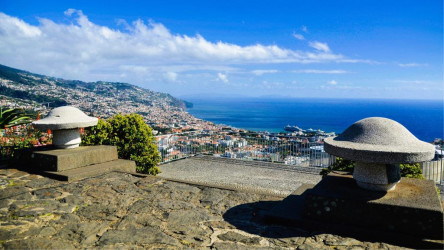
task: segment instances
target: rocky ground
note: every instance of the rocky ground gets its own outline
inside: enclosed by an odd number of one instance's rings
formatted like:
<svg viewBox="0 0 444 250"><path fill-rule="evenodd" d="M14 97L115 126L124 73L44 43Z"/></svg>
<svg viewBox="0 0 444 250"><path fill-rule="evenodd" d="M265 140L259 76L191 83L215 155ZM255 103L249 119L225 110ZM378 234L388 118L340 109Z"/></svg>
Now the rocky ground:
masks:
<svg viewBox="0 0 444 250"><path fill-rule="evenodd" d="M362 242L355 239L275 225L266 224L257 219L257 213L282 199L277 197L184 184L149 176L144 178L122 173L111 173L97 177L68 183L53 180L12 169L0 169L0 248L9 249L24 249L49 248L53 249L86 248L146 248L189 249L202 248L227 249L259 249L264 248L281 249L352 249L399 248L385 243Z"/></svg>

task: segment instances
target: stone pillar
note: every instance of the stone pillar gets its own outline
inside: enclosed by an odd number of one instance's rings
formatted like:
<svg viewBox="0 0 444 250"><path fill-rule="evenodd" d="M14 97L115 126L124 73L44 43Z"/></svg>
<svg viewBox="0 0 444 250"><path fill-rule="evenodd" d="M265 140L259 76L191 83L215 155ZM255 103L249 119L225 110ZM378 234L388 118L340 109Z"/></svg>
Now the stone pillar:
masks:
<svg viewBox="0 0 444 250"><path fill-rule="evenodd" d="M378 191L390 191L394 189L396 185L401 180L399 165L385 164L368 163L360 162L356 162L355 169L354 167L353 177L356 181L357 185L362 188L369 190Z"/></svg>
<svg viewBox="0 0 444 250"><path fill-rule="evenodd" d="M81 138L78 129L68 129L64 130L54 130L53 133L53 145L57 148L63 149L67 149L79 147L79 145L81 142Z"/></svg>

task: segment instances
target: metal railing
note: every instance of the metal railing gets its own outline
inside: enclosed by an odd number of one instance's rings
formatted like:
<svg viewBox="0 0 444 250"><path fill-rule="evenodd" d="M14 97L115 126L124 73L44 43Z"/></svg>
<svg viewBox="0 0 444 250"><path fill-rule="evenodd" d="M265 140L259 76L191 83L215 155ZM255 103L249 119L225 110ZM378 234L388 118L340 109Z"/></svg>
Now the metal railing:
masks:
<svg viewBox="0 0 444 250"><path fill-rule="evenodd" d="M290 165L317 167L329 167L336 159L323 151L323 143L315 140L315 138L298 138L284 135L272 136L268 136L256 134L242 135L212 134L192 133L162 135L156 136L157 144L161 157L161 162L164 163L174 160L191 157L197 155L213 155L217 157L223 157L254 161L262 161L282 163Z"/></svg>
<svg viewBox="0 0 444 250"><path fill-rule="evenodd" d="M432 161L420 163L421 168L423 173L423 175L426 179L435 181L435 183L442 185L444 185L444 161L443 157L444 155L443 153L444 151L442 147L441 149L436 151L435 157Z"/></svg>
<svg viewBox="0 0 444 250"><path fill-rule="evenodd" d="M304 167L320 167L325 168L331 166L337 158L323 151L323 143L312 137L296 137L284 135L266 136L262 134L234 135L229 135L226 133L212 133L186 132L188 133L172 134L156 136L157 144L161 158L161 163L165 163L176 160L190 157L198 155L212 155L218 157L234 158L244 160L273 162ZM437 152L434 160L427 162L420 163L423 175L426 179L433 180L438 184L444 185L444 168L443 149Z"/></svg>

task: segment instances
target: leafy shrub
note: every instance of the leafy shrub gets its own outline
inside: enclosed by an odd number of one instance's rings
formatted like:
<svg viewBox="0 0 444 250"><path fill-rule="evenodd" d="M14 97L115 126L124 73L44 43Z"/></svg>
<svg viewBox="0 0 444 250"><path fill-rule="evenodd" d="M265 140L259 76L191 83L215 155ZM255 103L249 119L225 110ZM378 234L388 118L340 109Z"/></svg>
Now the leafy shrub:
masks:
<svg viewBox="0 0 444 250"><path fill-rule="evenodd" d="M347 172L351 174L353 171L355 166L355 162L350 160L348 160L338 157L336 157L336 162L329 167L322 170L321 173L324 176L333 171L342 171ZM422 175L422 171L420 166L418 162L414 164L400 164L400 167L401 177L424 179Z"/></svg>
<svg viewBox="0 0 444 250"><path fill-rule="evenodd" d="M119 158L132 160L136 162L136 168L137 172L155 175L159 173L160 171L157 166L160 160L160 157L154 139L151 128L146 124L141 116L137 114L126 115L118 114L105 121L100 119L96 126L84 131L86 132L82 137L82 145L113 145L117 146L118 154Z"/></svg>
<svg viewBox="0 0 444 250"><path fill-rule="evenodd" d="M421 168L419 163L414 163L416 164L400 164L400 168L401 176L403 177L420 179L424 179Z"/></svg>
<svg viewBox="0 0 444 250"><path fill-rule="evenodd" d="M19 161L23 155L23 153L27 152L29 148L44 146L52 143L52 139L49 135L45 133L35 129L29 124L21 124L23 125L14 126L0 130L4 135L0 137L0 161L5 163L9 162L13 163Z"/></svg>
<svg viewBox="0 0 444 250"><path fill-rule="evenodd" d="M340 157L336 157L336 161L330 166L328 168L324 168L321 172L322 175L325 176L331 172L334 171L342 171L347 172L351 174L353 172L355 164L353 161L344 159Z"/></svg>
<svg viewBox="0 0 444 250"><path fill-rule="evenodd" d="M104 144L115 145L110 143L110 133L111 135L113 129L112 128L110 123L105 121L99 118L98 123L95 127L93 127L85 130L85 134L82 135L82 142L81 140L82 145L102 145Z"/></svg>
<svg viewBox="0 0 444 250"><path fill-rule="evenodd" d="M7 139L7 143L1 143L0 150L0 162L4 161L5 163L14 159L17 160L21 158L22 152L26 149L33 147L32 141L34 140L27 138L26 139L22 138L8 138L3 137L3 138ZM6 146L2 144L7 144L7 146Z"/></svg>

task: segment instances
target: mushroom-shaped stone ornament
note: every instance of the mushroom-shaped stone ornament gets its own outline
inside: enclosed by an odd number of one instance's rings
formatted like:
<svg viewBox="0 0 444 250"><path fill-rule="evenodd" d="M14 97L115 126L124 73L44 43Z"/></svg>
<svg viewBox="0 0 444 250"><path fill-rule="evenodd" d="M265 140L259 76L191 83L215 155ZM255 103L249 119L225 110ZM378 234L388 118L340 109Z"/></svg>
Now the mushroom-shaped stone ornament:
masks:
<svg viewBox="0 0 444 250"><path fill-rule="evenodd" d="M354 179L361 188L377 191L389 191L394 189L396 185L400 180L400 171L399 164L423 162L433 159L435 150L433 145L419 140L402 125L394 120L378 117L373 117L360 120L353 124L337 137L331 138L326 138L324 148L327 153L357 162L353 174Z"/></svg>
<svg viewBox="0 0 444 250"><path fill-rule="evenodd" d="M94 117L90 117L77 108L69 106L64 106L53 109L49 112L48 116L43 119L33 122L33 126L37 129L45 131L49 129L53 131L53 145L57 148L61 148L65 149L70 148L74 148L78 147L81 141L79 130L79 128L83 128L92 126L97 125L98 119Z"/></svg>

